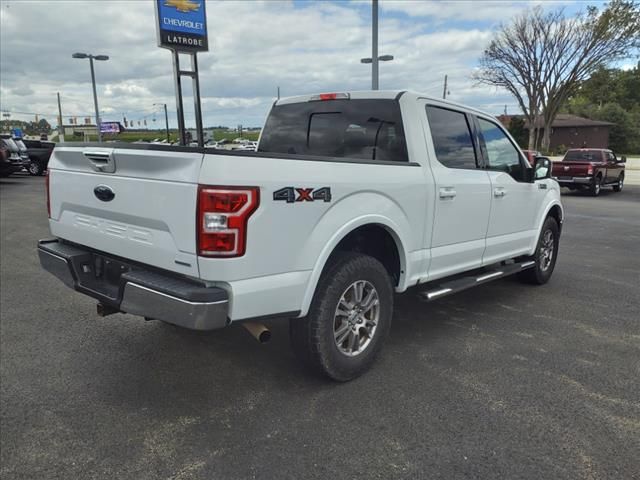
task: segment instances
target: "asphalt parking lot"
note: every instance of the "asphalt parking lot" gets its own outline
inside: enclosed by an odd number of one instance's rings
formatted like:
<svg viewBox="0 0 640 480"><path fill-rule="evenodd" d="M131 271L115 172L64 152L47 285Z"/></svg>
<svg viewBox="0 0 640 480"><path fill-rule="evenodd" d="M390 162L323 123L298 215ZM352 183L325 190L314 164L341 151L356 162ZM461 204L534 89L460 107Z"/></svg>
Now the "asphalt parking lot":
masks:
<svg viewBox="0 0 640 480"><path fill-rule="evenodd" d="M273 342L261 346L239 326L204 335L124 315L97 318L94 301L69 289L40 269L35 250L37 239L48 237L43 178L18 175L0 181L1 230L0 377L0 476L4 479L68 478L93 479L177 479L442 478L619 479L640 477L640 186L626 186L622 193L603 192L599 199L568 192L563 198L567 215L555 275L546 287L530 287L509 278L426 305L412 292L398 297L392 332L383 354L370 373L348 384L337 384L309 376L296 362L289 349L287 323L273 323Z"/></svg>

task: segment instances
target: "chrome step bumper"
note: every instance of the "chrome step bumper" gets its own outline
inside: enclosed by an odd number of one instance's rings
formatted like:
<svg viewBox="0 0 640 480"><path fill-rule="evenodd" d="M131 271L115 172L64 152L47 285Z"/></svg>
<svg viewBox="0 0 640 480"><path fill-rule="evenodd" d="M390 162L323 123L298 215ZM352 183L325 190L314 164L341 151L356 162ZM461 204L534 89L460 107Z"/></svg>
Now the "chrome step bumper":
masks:
<svg viewBox="0 0 640 480"><path fill-rule="evenodd" d="M71 288L94 298L104 305L121 312L160 320L194 330L210 330L222 328L228 325L228 293L220 288L208 287L174 275L154 270L87 249L55 240L41 240L38 245L38 254L42 267Z"/></svg>

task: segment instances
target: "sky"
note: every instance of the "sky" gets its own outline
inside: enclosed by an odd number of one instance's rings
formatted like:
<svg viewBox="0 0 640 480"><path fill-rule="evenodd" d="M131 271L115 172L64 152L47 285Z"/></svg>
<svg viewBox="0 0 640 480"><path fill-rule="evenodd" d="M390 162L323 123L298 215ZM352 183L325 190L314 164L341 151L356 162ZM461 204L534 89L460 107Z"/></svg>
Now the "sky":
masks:
<svg viewBox="0 0 640 480"><path fill-rule="evenodd" d="M164 128L163 108L154 104L168 104L170 126L176 126L175 97L171 52L157 47L154 0L0 0L0 110L14 119L34 121L36 112L55 126L57 113L56 93L60 92L65 123L69 117L94 117L89 61L72 59L71 53L78 52L109 55L109 61L96 63L97 89L102 121L122 121L124 117L152 128ZM206 1L210 51L198 54L204 126L261 126L280 88L281 96L371 89L371 66L359 63L361 58L371 57L371 3L367 1ZM550 0L494 1L420 1L380 0L379 53L394 55L394 61L380 63L380 89L412 90L438 97L442 96L444 76L448 76L449 99L497 114L518 113L515 101L507 92L475 83L471 77L481 55L497 28L518 14L540 3L545 8L565 8L567 15L585 9L588 4L602 5L602 1L576 2ZM183 85L186 126L195 126L191 84L186 77Z"/></svg>

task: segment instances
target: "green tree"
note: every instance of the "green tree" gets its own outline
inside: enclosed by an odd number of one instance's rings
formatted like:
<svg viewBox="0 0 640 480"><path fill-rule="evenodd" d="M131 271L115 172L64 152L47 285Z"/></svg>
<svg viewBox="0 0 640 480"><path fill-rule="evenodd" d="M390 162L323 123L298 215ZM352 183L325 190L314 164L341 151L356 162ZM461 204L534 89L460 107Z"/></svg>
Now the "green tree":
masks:
<svg viewBox="0 0 640 480"><path fill-rule="evenodd" d="M525 121L520 117L512 117L509 124L508 129L509 132L516 141L521 148L526 149L528 146L528 133L525 127Z"/></svg>
<svg viewBox="0 0 640 480"><path fill-rule="evenodd" d="M618 60L635 57L640 44L640 5L634 0L611 0L601 12L595 7L587 7L586 13L571 17L566 17L562 8L546 12L539 6L513 19L510 23L499 28L480 59L480 67L474 75L479 82L506 89L515 97L529 124L534 125L537 118L542 117L544 127L542 143L542 150L548 150L552 122L569 97L575 93L580 84L602 68ZM534 129L530 129L529 148L535 149Z"/></svg>
<svg viewBox="0 0 640 480"><path fill-rule="evenodd" d="M616 152L628 152L630 146L629 142L637 132L634 132L634 127L632 124L632 115L616 103L610 103L603 105L602 109L596 110L595 119L610 122L614 124L610 128L609 147Z"/></svg>
<svg viewBox="0 0 640 480"><path fill-rule="evenodd" d="M614 123L610 130L610 147L618 152L631 153L640 153L640 61L637 66L629 70L613 69L600 69L580 84L575 93L563 106L562 111L591 119L607 121Z"/></svg>

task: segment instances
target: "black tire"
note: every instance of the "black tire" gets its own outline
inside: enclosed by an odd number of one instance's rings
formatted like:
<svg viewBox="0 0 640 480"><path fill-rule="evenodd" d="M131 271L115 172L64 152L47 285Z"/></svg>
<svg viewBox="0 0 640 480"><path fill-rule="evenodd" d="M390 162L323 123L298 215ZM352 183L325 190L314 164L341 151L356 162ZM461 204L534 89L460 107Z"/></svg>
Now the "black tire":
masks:
<svg viewBox="0 0 640 480"><path fill-rule="evenodd" d="M30 175L34 176L38 176L42 175L44 169L43 169L41 164L40 163L35 161L31 161L27 169Z"/></svg>
<svg viewBox="0 0 640 480"><path fill-rule="evenodd" d="M297 357L310 369L334 380L343 382L356 378L368 370L379 353L388 334L392 318L394 293L391 279L385 267L373 257L353 252L337 253L320 278L308 315L304 318L290 319L290 337L292 348ZM354 318L353 316L366 300L352 303L351 315L338 315L338 307L345 298L356 284L363 284L366 293L367 285L373 288L378 297L377 310L377 325L373 327L373 323L364 318L369 310ZM344 333L350 337L339 344L335 334L346 326ZM363 348L359 352L348 343L354 335L358 346ZM370 337L363 334L370 328L374 328ZM366 325L357 326L356 322L360 324L363 319ZM367 299L372 290L368 289ZM359 293L362 298L365 293ZM343 351L350 350L350 354Z"/></svg>
<svg viewBox="0 0 640 480"><path fill-rule="evenodd" d="M539 237L534 255L535 266L524 271L518 274L518 278L523 282L538 285L542 285L547 283L551 277L558 257L559 237L559 229L557 221L552 217L547 217L544 223ZM553 248L549 262L547 263L548 257L545 252L547 236L552 235L552 244Z"/></svg>
<svg viewBox="0 0 640 480"><path fill-rule="evenodd" d="M601 176L597 176L595 177L594 177L591 184L589 188L589 193L593 196L599 196L601 190L602 184L602 178Z"/></svg>
<svg viewBox="0 0 640 480"><path fill-rule="evenodd" d="M623 190L624 184L624 174L621 173L618 178L618 179L617 183L613 185L613 188L614 192L620 192Z"/></svg>

